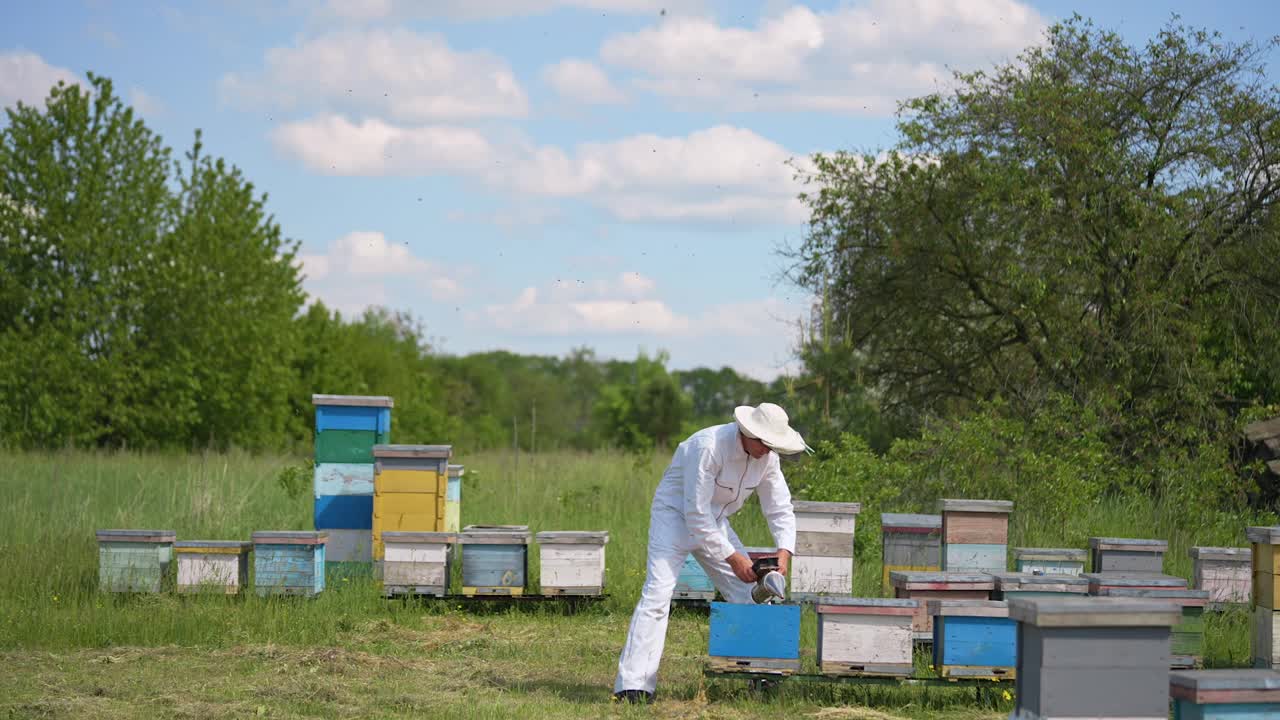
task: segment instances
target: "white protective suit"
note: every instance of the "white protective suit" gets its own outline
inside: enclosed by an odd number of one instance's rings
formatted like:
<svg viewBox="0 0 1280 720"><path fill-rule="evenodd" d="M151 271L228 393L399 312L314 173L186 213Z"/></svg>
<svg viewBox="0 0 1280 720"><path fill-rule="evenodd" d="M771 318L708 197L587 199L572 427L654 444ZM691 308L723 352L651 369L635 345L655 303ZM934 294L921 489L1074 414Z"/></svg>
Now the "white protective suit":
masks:
<svg viewBox="0 0 1280 720"><path fill-rule="evenodd" d="M654 691L668 623L669 610L678 575L687 555L692 553L727 602L750 603L752 585L738 580L726 560L735 552L743 552L743 545L727 521L755 491L759 494L761 507L778 549L794 552L796 528L791 498L775 452L755 460L743 449L736 422L702 429L679 445L656 491L651 510L646 579L619 662L614 691L635 690Z"/></svg>

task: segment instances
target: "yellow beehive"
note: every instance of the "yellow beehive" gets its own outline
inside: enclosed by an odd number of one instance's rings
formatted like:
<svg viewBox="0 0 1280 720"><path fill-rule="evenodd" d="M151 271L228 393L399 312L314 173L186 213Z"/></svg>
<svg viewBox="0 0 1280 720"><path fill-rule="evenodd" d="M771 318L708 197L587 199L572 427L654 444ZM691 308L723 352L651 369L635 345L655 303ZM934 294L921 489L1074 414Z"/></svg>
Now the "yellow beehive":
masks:
<svg viewBox="0 0 1280 720"><path fill-rule="evenodd" d="M445 510L448 462L452 452L450 445L376 445L373 449L375 465L372 532L374 560L379 561L384 557L383 532L441 532L445 530Z"/></svg>

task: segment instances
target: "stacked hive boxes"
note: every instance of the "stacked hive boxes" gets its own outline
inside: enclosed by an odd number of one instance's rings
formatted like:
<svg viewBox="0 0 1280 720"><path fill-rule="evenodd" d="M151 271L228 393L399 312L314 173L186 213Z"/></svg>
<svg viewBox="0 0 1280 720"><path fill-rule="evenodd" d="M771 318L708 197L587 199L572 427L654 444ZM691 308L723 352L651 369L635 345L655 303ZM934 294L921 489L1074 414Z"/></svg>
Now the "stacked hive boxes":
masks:
<svg viewBox="0 0 1280 720"><path fill-rule="evenodd" d="M1120 589L1129 590L1162 590L1187 589L1187 582L1184 578L1156 573L1139 572L1135 573L1107 572L1109 573L1087 573L1080 576L1089 581L1089 591L1091 595L1101 595L1108 591Z"/></svg>
<svg viewBox="0 0 1280 720"><path fill-rule="evenodd" d="M942 569L949 572L1002 572L1007 570L1008 517L1013 507L1012 501L957 499L942 499L940 503L942 518Z"/></svg>
<svg viewBox="0 0 1280 720"><path fill-rule="evenodd" d="M787 674L800 670L799 650L801 609L799 605L756 605L713 602L711 606L710 633L708 651L710 668L723 671L745 671Z"/></svg>
<svg viewBox="0 0 1280 720"><path fill-rule="evenodd" d="M854 542L856 518L861 509L861 503L847 503L796 501L793 503L797 529L795 555L791 564L791 588L793 597L802 598L826 594L850 595L853 586Z"/></svg>
<svg viewBox="0 0 1280 720"><path fill-rule="evenodd" d="M1280 668L1280 620L1280 615L1275 608L1280 593L1276 578L1280 578L1280 526L1267 527L1248 527L1246 535L1252 547L1252 593L1253 623L1252 644L1253 666L1263 668Z"/></svg>
<svg viewBox="0 0 1280 720"><path fill-rule="evenodd" d="M160 593L167 583L176 533L171 530L100 530L96 533L99 549L99 587L105 592L140 593Z"/></svg>
<svg viewBox="0 0 1280 720"><path fill-rule="evenodd" d="M372 562L371 532L373 515L374 461L372 450L375 445L389 442L392 400L389 396L312 395L312 401L316 408L314 488L314 528L326 531L328 537L327 558L328 562Z"/></svg>
<svg viewBox="0 0 1280 720"><path fill-rule="evenodd" d="M382 576L384 595L427 595L441 597L447 594L451 568L452 547L456 540L456 534L449 532L384 531L381 536L384 557Z"/></svg>
<svg viewBox="0 0 1280 720"><path fill-rule="evenodd" d="M896 571L940 571L941 533L942 518L938 515L883 513L881 517L882 537L882 588L886 595L891 594L890 573Z"/></svg>
<svg viewBox="0 0 1280 720"><path fill-rule="evenodd" d="M1086 578L1074 575L1052 575L1023 572L1016 573L993 573L995 584L994 599L1007 600L1017 597L1075 596L1088 595L1089 583Z"/></svg>
<svg viewBox="0 0 1280 720"><path fill-rule="evenodd" d="M448 469L448 476L445 503L445 525L444 530L448 532L459 532L461 527L460 522L460 507L462 484L462 479L465 473L464 465L449 464Z"/></svg>
<svg viewBox="0 0 1280 720"><path fill-rule="evenodd" d="M1192 547L1189 554L1193 560L1193 587L1208 591L1210 595L1210 602L1214 604L1247 604L1250 598L1251 574L1250 548L1229 547Z"/></svg>
<svg viewBox="0 0 1280 720"><path fill-rule="evenodd" d="M880 599L831 597L820 600L816 606L818 618L818 657L821 670L824 674L863 676L907 676L912 675L913 619L919 609L920 602L912 599Z"/></svg>
<svg viewBox="0 0 1280 720"><path fill-rule="evenodd" d="M173 544L177 562L177 591L181 593L207 592L229 594L238 594L248 582L248 561L252 543L240 541L180 541Z"/></svg>
<svg viewBox="0 0 1280 720"><path fill-rule="evenodd" d="M1161 573L1163 569L1163 558L1167 548L1167 542L1162 540L1094 537L1089 540L1091 555L1091 569L1093 573L1120 572L1149 573Z"/></svg>
<svg viewBox="0 0 1280 720"><path fill-rule="evenodd" d="M1077 576L1084 572L1086 553L1083 549L1041 548L1014 548L1013 553L1016 571L1021 572L1055 575L1068 575Z"/></svg>
<svg viewBox="0 0 1280 720"><path fill-rule="evenodd" d="M890 577L897 599L917 599L919 603L913 622L914 635L917 640L932 640L932 618L928 613L927 600L988 600L994 588L994 578L988 573L933 572L904 572L894 571Z"/></svg>
<svg viewBox="0 0 1280 720"><path fill-rule="evenodd" d="M413 532L440 532L445 530L445 502L447 487L447 465L453 449L447 445L380 445L371 448L375 463L372 530L373 554L375 561L382 561L384 556L382 533L388 531Z"/></svg>

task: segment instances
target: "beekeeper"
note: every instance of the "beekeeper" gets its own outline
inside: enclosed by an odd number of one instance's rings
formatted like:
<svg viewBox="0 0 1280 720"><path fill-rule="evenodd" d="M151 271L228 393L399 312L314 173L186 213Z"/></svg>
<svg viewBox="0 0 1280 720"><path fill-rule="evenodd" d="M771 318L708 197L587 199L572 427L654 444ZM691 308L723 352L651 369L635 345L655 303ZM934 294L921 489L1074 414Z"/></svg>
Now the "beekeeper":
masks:
<svg viewBox="0 0 1280 720"><path fill-rule="evenodd" d="M736 407L733 422L699 430L679 445L656 490L651 509L646 578L621 655L614 689L615 699L636 702L652 701L668 623L669 609L678 575L687 556L692 554L727 602L750 603L755 575L743 545L727 521L755 491L759 495L761 508L778 550L780 571L785 576L794 547L796 528L790 493L780 468L778 453L792 455L808 449L801 435L790 427L787 414L780 406L766 402L756 407Z"/></svg>

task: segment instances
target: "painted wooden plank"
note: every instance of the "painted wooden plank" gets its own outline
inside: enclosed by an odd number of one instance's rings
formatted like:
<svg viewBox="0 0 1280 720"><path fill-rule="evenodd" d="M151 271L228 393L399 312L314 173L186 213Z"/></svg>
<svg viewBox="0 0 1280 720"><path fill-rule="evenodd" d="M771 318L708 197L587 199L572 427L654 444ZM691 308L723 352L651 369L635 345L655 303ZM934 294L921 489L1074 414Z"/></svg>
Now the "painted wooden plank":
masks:
<svg viewBox="0 0 1280 720"><path fill-rule="evenodd" d="M714 585L702 567L692 554L686 556L677 579L675 594L676 598L706 597L715 593Z"/></svg>
<svg viewBox="0 0 1280 720"><path fill-rule="evenodd" d="M446 490L446 502L460 503L461 499L461 478L451 476L447 479Z"/></svg>
<svg viewBox="0 0 1280 720"><path fill-rule="evenodd" d="M326 558L329 562L352 563L369 563L373 561L371 529L329 529L328 534L328 541L326 545Z"/></svg>
<svg viewBox="0 0 1280 720"><path fill-rule="evenodd" d="M1193 560L1193 587L1209 591L1211 603L1245 604L1249 603L1252 595L1252 577L1250 559L1247 554L1242 557L1219 559L1212 557L1198 557Z"/></svg>
<svg viewBox="0 0 1280 720"><path fill-rule="evenodd" d="M750 605L712 602L708 651L709 656L794 660L799 658L801 608L797 605Z"/></svg>
<svg viewBox="0 0 1280 720"><path fill-rule="evenodd" d="M1112 550L1104 550L1096 549L1092 551L1091 565L1093 572L1139 572L1160 573L1163 569L1163 552Z"/></svg>
<svg viewBox="0 0 1280 720"><path fill-rule="evenodd" d="M1197 705L1218 704L1280 703L1280 672L1263 669L1218 669L1214 670L1185 670L1170 673L1170 696L1176 700L1182 700Z"/></svg>
<svg viewBox="0 0 1280 720"><path fill-rule="evenodd" d="M372 528L373 506L373 495L335 495L314 498L313 525L319 529L368 529Z"/></svg>
<svg viewBox="0 0 1280 720"><path fill-rule="evenodd" d="M460 502L445 501L445 511L444 530L450 532L459 532L461 525L460 521L461 517Z"/></svg>
<svg viewBox="0 0 1280 720"><path fill-rule="evenodd" d="M912 670L912 617L893 615L851 615L819 612L818 637L818 659L825 672L837 667L844 672L866 671L871 665L875 674L910 674Z"/></svg>
<svg viewBox="0 0 1280 720"><path fill-rule="evenodd" d="M945 666L964 666L1015 669L1017 652L1016 622L1006 617L972 617L936 615L934 619L934 668L940 670Z"/></svg>
<svg viewBox="0 0 1280 720"><path fill-rule="evenodd" d="M427 494L444 496L447 489L447 476L435 471L394 469L381 469L374 476L375 494L384 495L390 498L403 494Z"/></svg>
<svg viewBox="0 0 1280 720"><path fill-rule="evenodd" d="M384 407L389 408L394 407L394 400L388 396L312 394L312 405L323 406Z"/></svg>
<svg viewBox="0 0 1280 720"><path fill-rule="evenodd" d="M463 585L467 587L524 587L526 583L527 547L523 544L469 544L465 542L465 532L462 547L462 563Z"/></svg>
<svg viewBox="0 0 1280 720"><path fill-rule="evenodd" d="M897 572L940 572L940 565L922 565L918 566L906 565L889 565L887 564L882 567L882 587L883 593L887 596L893 596L893 586L891 580L892 573Z"/></svg>
<svg viewBox="0 0 1280 720"><path fill-rule="evenodd" d="M938 505L940 511L943 515L945 524L945 515L949 512L1006 513L1011 513L1014 506L1012 501L1001 500L945 498L939 500Z"/></svg>
<svg viewBox="0 0 1280 720"><path fill-rule="evenodd" d="M388 560L383 565L383 579L384 589L389 586L447 588L449 571L447 561L433 562L405 562Z"/></svg>
<svg viewBox="0 0 1280 720"><path fill-rule="evenodd" d="M802 511L796 508L795 513L797 532L827 532L842 533L851 535L855 532L857 513L841 512L825 512L817 510ZM799 503L803 505L829 505L826 503Z"/></svg>
<svg viewBox="0 0 1280 720"><path fill-rule="evenodd" d="M854 535L836 532L797 531L796 535L795 556L854 558Z"/></svg>
<svg viewBox="0 0 1280 720"><path fill-rule="evenodd" d="M398 459L403 460L445 459L446 460L452 456L452 445L396 444L380 444L374 450L374 455L381 461Z"/></svg>
<svg viewBox="0 0 1280 720"><path fill-rule="evenodd" d="M374 466L370 463L317 463L314 468L313 481L313 497L343 495L371 495L374 491Z"/></svg>
<svg viewBox="0 0 1280 720"><path fill-rule="evenodd" d="M317 431L330 430L348 430L378 432L386 434L390 432L391 410L387 407L380 407L341 405L317 405L315 418Z"/></svg>
<svg viewBox="0 0 1280 720"><path fill-rule="evenodd" d="M262 548L258 546L268 545L272 546L281 545L322 545L327 542L328 532L321 530L315 531L256 531L251 534L251 539L255 547L255 552L260 552L270 548ZM281 551L287 550L282 548Z"/></svg>
<svg viewBox="0 0 1280 720"><path fill-rule="evenodd" d="M170 544L176 540L176 532L172 530L140 529L106 529L95 531L96 539L100 542L127 543L160 544Z"/></svg>
<svg viewBox="0 0 1280 720"><path fill-rule="evenodd" d="M822 557L796 556L791 559L791 589L792 593L841 594L849 595L852 591L854 570L854 561L852 557Z"/></svg>
<svg viewBox="0 0 1280 720"><path fill-rule="evenodd" d="M920 533L940 536L942 520L942 515L893 513L882 513L880 517L883 533Z"/></svg>
<svg viewBox="0 0 1280 720"><path fill-rule="evenodd" d="M548 588L557 589L587 587L603 587L605 582L605 545L557 544L544 544L540 545L540 583L545 593Z"/></svg>
<svg viewBox="0 0 1280 720"><path fill-rule="evenodd" d="M1269 608L1258 607L1253 610L1252 623L1251 648L1253 667L1280 669L1280 646L1276 641L1280 636L1280 614Z"/></svg>
<svg viewBox="0 0 1280 720"><path fill-rule="evenodd" d="M372 512L373 517L386 517L392 515L443 515L444 501L443 495L428 491L422 492L394 492L386 494L377 494L373 495Z"/></svg>
<svg viewBox="0 0 1280 720"><path fill-rule="evenodd" d="M1064 561L1060 562L1023 559L1015 559L1015 569L1020 572L1054 575L1080 576L1084 571L1084 562L1078 562Z"/></svg>
<svg viewBox="0 0 1280 720"><path fill-rule="evenodd" d="M374 463L372 451L373 446L386 440L388 434L369 431L341 430L325 430L316 432L315 441L315 461L319 463Z"/></svg>
<svg viewBox="0 0 1280 720"><path fill-rule="evenodd" d="M882 564L901 566L927 566L940 567L941 549L939 536L929 535L902 535L887 533L882 536Z"/></svg>
<svg viewBox="0 0 1280 720"><path fill-rule="evenodd" d="M944 543L942 550L942 566L945 571L972 571L1003 572L1007 570L1007 546L1003 544L970 544Z"/></svg>
<svg viewBox="0 0 1280 720"><path fill-rule="evenodd" d="M1008 513L945 512L943 516L942 533L942 543L947 544L1006 544L1008 533Z"/></svg>

